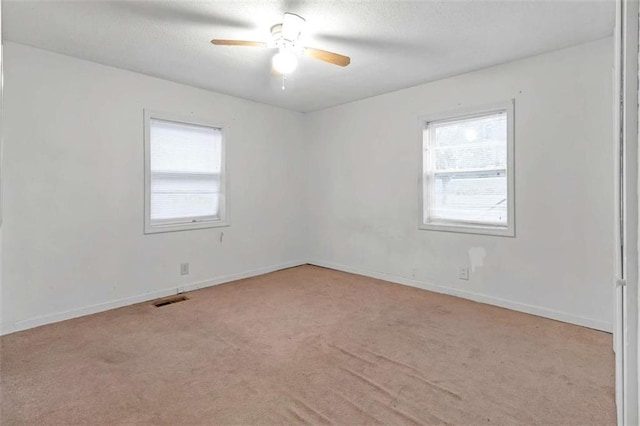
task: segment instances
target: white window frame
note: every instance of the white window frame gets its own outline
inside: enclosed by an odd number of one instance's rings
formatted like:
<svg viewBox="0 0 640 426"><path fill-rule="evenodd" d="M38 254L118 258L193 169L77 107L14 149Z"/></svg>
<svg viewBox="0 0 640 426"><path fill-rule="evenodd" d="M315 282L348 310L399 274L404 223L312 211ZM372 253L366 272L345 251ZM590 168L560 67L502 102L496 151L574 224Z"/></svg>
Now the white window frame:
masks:
<svg viewBox="0 0 640 426"><path fill-rule="evenodd" d="M514 119L515 99L479 107L460 109L443 113L422 116L418 118L420 158L420 208L419 229L424 230L479 234L497 236L515 237L515 175L514 152ZM431 174L428 168L429 161L425 161L423 156L429 142L424 138L424 131L429 123L455 121L488 115L496 112L506 111L507 117L507 209L508 214L506 226L493 226L489 224L477 224L468 222L452 220L442 220L425 223L425 215L429 200L429 184L427 180ZM427 158L431 157L431 151L427 150Z"/></svg>
<svg viewBox="0 0 640 426"><path fill-rule="evenodd" d="M228 216L229 208L228 172L226 158L226 142L228 135L228 130L226 126L191 117L180 116L175 114L155 111L144 109L144 233L149 234L199 229L223 227L229 226ZM221 133L221 155L220 186L222 195L219 200L219 219L215 220L194 218L187 222L177 222L169 220L165 223L157 224L151 224L151 193L150 134L151 119L156 119L185 124L189 124L210 127L220 129Z"/></svg>

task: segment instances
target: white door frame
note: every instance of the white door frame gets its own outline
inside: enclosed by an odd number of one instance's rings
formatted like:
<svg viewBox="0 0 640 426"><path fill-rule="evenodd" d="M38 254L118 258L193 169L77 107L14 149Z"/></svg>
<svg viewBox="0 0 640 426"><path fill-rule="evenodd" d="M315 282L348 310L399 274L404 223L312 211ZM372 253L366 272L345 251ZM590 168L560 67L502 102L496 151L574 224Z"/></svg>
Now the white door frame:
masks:
<svg viewBox="0 0 640 426"><path fill-rule="evenodd" d="M614 348L616 352L616 402L618 418L618 425L637 425L639 420L638 413L638 215L639 208L638 183L638 46L639 9L637 0L616 0L616 15L614 63L614 143L616 154L616 201L615 205L616 217L615 233L616 243L616 283L615 292L616 306L615 313Z"/></svg>

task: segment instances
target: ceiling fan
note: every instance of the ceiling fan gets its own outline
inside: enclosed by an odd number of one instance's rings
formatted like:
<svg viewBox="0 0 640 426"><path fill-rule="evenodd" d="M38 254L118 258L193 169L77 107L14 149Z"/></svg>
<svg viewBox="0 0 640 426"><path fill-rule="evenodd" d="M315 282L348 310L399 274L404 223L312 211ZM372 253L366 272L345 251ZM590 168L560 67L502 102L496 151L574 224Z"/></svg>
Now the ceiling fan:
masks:
<svg viewBox="0 0 640 426"><path fill-rule="evenodd" d="M286 12L284 15L283 22L272 26L271 31L271 39L267 42L234 40L216 39L210 40L213 45L260 47L279 49L272 59L272 65L275 72L284 76L294 71L297 66L297 55L303 55L326 62L344 67L350 64L350 57L332 52L300 45L299 41L305 26L306 20L300 16L292 13Z"/></svg>

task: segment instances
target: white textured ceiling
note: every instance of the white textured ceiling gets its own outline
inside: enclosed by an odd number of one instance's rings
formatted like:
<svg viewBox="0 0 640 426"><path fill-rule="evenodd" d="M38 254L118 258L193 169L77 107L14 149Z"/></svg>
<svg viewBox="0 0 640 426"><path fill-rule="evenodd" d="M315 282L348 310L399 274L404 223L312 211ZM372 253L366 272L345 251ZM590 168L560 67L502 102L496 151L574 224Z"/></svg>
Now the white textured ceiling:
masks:
<svg viewBox="0 0 640 426"><path fill-rule="evenodd" d="M2 14L5 39L105 64L298 111L311 111L434 80L611 35L614 30L614 1L485 0L445 1L223 1L117 1L5 1ZM281 22L284 11L300 14L307 19L306 45L345 54L352 58L351 66L344 68L301 57L298 70L288 79L285 92L280 89L280 79L270 73L271 49L211 46L211 38L267 40L271 25Z"/></svg>

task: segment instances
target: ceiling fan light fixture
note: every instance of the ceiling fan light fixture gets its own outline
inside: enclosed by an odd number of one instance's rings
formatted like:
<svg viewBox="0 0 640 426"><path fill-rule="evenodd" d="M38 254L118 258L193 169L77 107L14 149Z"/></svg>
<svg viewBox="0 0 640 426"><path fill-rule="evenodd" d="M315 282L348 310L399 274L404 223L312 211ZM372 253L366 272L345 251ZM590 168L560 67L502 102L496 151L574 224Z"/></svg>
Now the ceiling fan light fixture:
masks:
<svg viewBox="0 0 640 426"><path fill-rule="evenodd" d="M297 55L302 55L328 63L344 67L350 64L350 58L336 53L311 47L305 46L303 36L306 20L295 13L285 12L282 23L277 23L271 27L271 40L263 41L231 40L232 39L212 39L211 43L215 45L226 46L244 46L261 47L279 50L272 58L272 72L279 74L283 77L283 83L286 76L294 71L297 67Z"/></svg>
<svg viewBox="0 0 640 426"><path fill-rule="evenodd" d="M272 63L273 69L279 73L284 75L289 74L294 71L297 67L297 60L296 55L292 52L282 48L279 52L274 55L272 59Z"/></svg>

